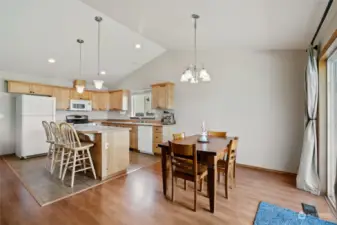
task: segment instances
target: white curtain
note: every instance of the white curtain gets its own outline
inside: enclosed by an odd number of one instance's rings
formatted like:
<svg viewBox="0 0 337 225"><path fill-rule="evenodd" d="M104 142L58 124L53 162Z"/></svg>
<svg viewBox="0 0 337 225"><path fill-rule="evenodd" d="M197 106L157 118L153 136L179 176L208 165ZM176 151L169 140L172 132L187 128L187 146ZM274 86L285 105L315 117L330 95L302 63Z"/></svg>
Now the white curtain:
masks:
<svg viewBox="0 0 337 225"><path fill-rule="evenodd" d="M318 174L317 165L318 158L317 145L317 137L316 126L318 95L318 75L317 56L317 52L312 46L307 49L308 56L308 60L305 75L306 101L306 113L307 119L303 142L301 158L297 178L297 188L304 190L316 195L320 195L320 183Z"/></svg>

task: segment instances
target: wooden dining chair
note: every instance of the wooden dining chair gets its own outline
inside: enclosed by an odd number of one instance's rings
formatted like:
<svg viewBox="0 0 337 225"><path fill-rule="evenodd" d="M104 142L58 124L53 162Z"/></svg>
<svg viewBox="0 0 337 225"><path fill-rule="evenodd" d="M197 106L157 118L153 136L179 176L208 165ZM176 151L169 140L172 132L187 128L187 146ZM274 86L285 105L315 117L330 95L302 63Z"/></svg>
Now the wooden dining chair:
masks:
<svg viewBox="0 0 337 225"><path fill-rule="evenodd" d="M180 140L185 138L185 132L180 132L182 133L177 133L173 134L173 140Z"/></svg>
<svg viewBox="0 0 337 225"><path fill-rule="evenodd" d="M86 172L86 170L91 170L95 180L96 178L96 174L91 156L89 149L95 144L92 143L80 142L78 135L76 131L73 126L67 123L62 123L60 126L61 131L64 142L64 148L69 151L66 162L64 169L63 167L62 182L65 176L68 169L71 169L72 174L71 177L71 187L73 187L74 181L75 173L82 171ZM77 167L82 167L78 170Z"/></svg>
<svg viewBox="0 0 337 225"><path fill-rule="evenodd" d="M226 138L227 136L227 132L212 131L208 131L207 134L208 136L215 137L221 137Z"/></svg>
<svg viewBox="0 0 337 225"><path fill-rule="evenodd" d="M231 186L230 184L231 189L234 183L234 186L236 186L236 180L235 173L237 149L238 139L240 138L236 137L232 140L231 140L228 146L228 150L227 159L225 160L218 160L217 166L218 178L218 182L220 179L220 172L223 172L224 176L225 194L225 196L228 200L228 198L229 178L231 181Z"/></svg>
<svg viewBox="0 0 337 225"><path fill-rule="evenodd" d="M169 141L170 151L171 171L172 175L171 183L172 181L172 201L174 201L175 196L174 192L175 184L175 177L194 182L194 206L193 210L196 211L197 193L197 184L207 176L207 166L202 165L197 162L197 155L196 144L185 145L183 144L177 144Z"/></svg>
<svg viewBox="0 0 337 225"><path fill-rule="evenodd" d="M49 148L47 154L47 156L46 169L47 167L50 172L52 171L52 157L55 147L54 137L53 136L50 125L47 121L42 121L42 124L45 131L46 137L46 142L49 143ZM49 164L51 165L48 165Z"/></svg>

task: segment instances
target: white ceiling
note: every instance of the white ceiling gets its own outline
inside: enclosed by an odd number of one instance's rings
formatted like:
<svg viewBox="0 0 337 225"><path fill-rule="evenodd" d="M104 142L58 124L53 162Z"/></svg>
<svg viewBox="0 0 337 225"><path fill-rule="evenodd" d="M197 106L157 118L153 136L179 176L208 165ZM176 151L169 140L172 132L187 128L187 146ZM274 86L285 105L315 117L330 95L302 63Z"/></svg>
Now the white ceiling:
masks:
<svg viewBox="0 0 337 225"><path fill-rule="evenodd" d="M198 28L198 44L202 49L219 48L239 48L262 49L305 49L310 41L317 27L328 1L329 0L80 0L99 10L119 22L127 26L131 29L156 42L168 49L191 49L192 45L192 25L190 17L191 13L198 13L201 17Z"/></svg>
<svg viewBox="0 0 337 225"><path fill-rule="evenodd" d="M79 46L75 39L80 38L84 39L83 52L83 77L89 81L97 76L97 23L94 19L95 16L102 16L104 20L101 24L102 38L101 67L108 72L103 78L107 84L115 82L153 59L165 51L161 46L149 40L78 0L0 0L0 71L7 71L33 75L48 76L71 79L77 78L79 73ZM136 51L134 47L135 43L142 43L142 49ZM56 64L50 64L46 61L50 58L55 58Z"/></svg>

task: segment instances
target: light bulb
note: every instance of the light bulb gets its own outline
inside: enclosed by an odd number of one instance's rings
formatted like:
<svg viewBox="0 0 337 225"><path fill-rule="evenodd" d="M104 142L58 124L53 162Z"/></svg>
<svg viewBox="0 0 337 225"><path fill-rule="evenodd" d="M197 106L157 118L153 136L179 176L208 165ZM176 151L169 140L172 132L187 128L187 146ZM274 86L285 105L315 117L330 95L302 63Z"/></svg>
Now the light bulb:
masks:
<svg viewBox="0 0 337 225"><path fill-rule="evenodd" d="M104 81L102 80L93 80L94 85L96 89L102 89Z"/></svg>
<svg viewBox="0 0 337 225"><path fill-rule="evenodd" d="M76 91L81 94L82 93L84 92L84 88L86 88L82 85L76 85Z"/></svg>

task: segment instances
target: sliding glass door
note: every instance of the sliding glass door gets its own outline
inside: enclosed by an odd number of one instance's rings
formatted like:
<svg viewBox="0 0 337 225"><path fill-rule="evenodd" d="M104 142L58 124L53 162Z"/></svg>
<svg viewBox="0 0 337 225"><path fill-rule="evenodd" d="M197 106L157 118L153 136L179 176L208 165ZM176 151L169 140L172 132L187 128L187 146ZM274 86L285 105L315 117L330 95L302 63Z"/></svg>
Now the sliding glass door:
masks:
<svg viewBox="0 0 337 225"><path fill-rule="evenodd" d="M336 202L335 189L334 189L336 177L337 163L337 51L335 51L329 58L327 62L328 87L327 89L328 93L327 92L328 116L328 143L327 167L327 172L328 183L327 192L329 200L336 210Z"/></svg>

